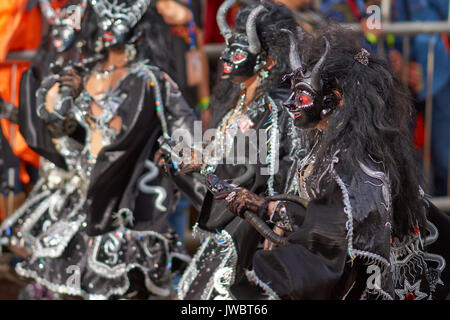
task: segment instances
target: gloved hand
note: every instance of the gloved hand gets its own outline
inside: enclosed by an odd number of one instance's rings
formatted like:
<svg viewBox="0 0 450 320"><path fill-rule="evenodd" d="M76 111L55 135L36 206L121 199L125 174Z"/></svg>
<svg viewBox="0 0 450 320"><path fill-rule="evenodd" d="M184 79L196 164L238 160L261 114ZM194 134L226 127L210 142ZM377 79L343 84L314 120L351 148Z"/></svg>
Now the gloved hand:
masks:
<svg viewBox="0 0 450 320"><path fill-rule="evenodd" d="M83 85L83 81L82 77L79 72L74 68L67 68L63 70L61 75L58 81L60 85L61 90L63 90L65 86L66 87L70 88L70 92L73 98L77 98L82 91L84 87Z"/></svg>
<svg viewBox="0 0 450 320"><path fill-rule="evenodd" d="M222 193L214 198L216 199L223 199L228 202L227 208L232 212L237 215L243 218L244 212L247 210L257 213L260 209L265 203L265 199L248 190L244 188L239 188L226 192Z"/></svg>

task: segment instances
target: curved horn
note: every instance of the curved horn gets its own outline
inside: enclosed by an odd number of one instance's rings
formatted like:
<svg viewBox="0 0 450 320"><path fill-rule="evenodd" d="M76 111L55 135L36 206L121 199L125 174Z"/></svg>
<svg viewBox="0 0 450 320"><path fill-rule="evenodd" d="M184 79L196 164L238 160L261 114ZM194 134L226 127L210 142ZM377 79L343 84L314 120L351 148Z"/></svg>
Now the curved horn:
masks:
<svg viewBox="0 0 450 320"><path fill-rule="evenodd" d="M130 15L132 20L131 27L132 27L138 23L142 17L147 11L150 4L151 0L137 0L132 6Z"/></svg>
<svg viewBox="0 0 450 320"><path fill-rule="evenodd" d="M226 17L227 13L234 4L235 4L236 0L227 0L222 3L217 12L216 17L217 23L221 33L224 37L226 41L227 40L231 37L232 33L232 32L226 21Z"/></svg>
<svg viewBox="0 0 450 320"><path fill-rule="evenodd" d="M320 70L326 59L330 50L330 45L328 39L324 36L326 48L324 53L314 67L311 73L311 84L314 90L315 90L320 93Z"/></svg>
<svg viewBox="0 0 450 320"><path fill-rule="evenodd" d="M290 66L292 71L296 70L302 67L301 58L300 60L297 44L294 33L291 31L287 29L281 29L280 31L284 32L285 33L289 36L290 42L289 58Z"/></svg>
<svg viewBox="0 0 450 320"><path fill-rule="evenodd" d="M252 54L256 54L260 52L261 50L261 44L257 34L256 25L256 20L259 14L263 13L268 11L268 9L262 5L259 5L259 6L252 10L249 15L247 20L246 27L246 33L248 38L249 46L249 50Z"/></svg>

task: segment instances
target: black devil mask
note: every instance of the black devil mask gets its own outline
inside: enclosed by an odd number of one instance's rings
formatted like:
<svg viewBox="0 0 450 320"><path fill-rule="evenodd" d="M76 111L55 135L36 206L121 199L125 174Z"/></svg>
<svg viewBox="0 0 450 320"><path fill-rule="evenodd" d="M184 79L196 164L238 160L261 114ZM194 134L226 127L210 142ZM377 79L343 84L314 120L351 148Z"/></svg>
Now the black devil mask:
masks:
<svg viewBox="0 0 450 320"><path fill-rule="evenodd" d="M236 0L226 0L220 7L217 13L217 22L221 32L225 39L226 43L226 47L220 59L223 65L223 78L228 79L238 83L246 80L255 74L265 66L266 62L266 53L261 49L261 44L256 31L256 20L260 14L269 11L261 4L251 11L247 19L245 33L238 33L232 31L226 22L226 15L228 11L234 4Z"/></svg>
<svg viewBox="0 0 450 320"><path fill-rule="evenodd" d="M70 4L58 10L54 10L51 6L48 0L40 0L40 4L42 12L48 22L52 27L52 39L54 47L58 53L64 52L72 46L76 38L76 34L81 31L81 22L85 13L87 5L87 0L83 0L78 4Z"/></svg>
<svg viewBox="0 0 450 320"><path fill-rule="evenodd" d="M138 0L134 1L128 0L90 0L91 5L99 18L99 22L98 24L100 31L99 37L102 47L108 48L118 44L122 44L127 40L126 38L129 32L141 19L148 9L150 4L151 0Z"/></svg>
<svg viewBox="0 0 450 320"><path fill-rule="evenodd" d="M322 119L332 112L338 104L340 99L338 95L321 81L320 73L330 51L330 46L329 42L325 37L325 52L314 66L311 71L305 70L302 65L297 48L297 44L293 34L287 30L281 30L288 33L291 39L290 54L290 62L293 72L284 77L291 80L291 94L288 99L283 105L289 110L290 114L294 119L294 123L297 127L304 128L312 128Z"/></svg>

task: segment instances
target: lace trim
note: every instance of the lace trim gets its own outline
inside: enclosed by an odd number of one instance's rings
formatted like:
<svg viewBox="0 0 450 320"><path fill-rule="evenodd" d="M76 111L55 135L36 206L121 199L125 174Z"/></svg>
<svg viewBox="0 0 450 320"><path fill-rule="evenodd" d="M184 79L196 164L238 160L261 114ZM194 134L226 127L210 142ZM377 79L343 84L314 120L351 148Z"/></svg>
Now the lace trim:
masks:
<svg viewBox="0 0 450 320"><path fill-rule="evenodd" d="M371 252L355 249L353 247L353 212L349 197L349 193L345 184L333 168L331 168L332 174L336 182L340 188L343 196L344 210L347 217L346 230L347 228L348 254L352 261L353 262L356 257L359 257L369 261L375 263L380 266L383 274L389 272L391 265L389 261L383 257L377 254ZM380 288L375 288L371 291L377 291L384 297L390 300L394 300L389 293ZM361 298L365 296L369 289L367 287Z"/></svg>
<svg viewBox="0 0 450 320"><path fill-rule="evenodd" d="M141 270L145 277L145 283L148 290L153 293L159 296L170 296L170 288L163 288L156 286L148 276L149 269L138 263L134 263L128 264L122 263L113 267L110 267L96 259L102 239L105 235L95 237L92 251L89 253L88 262L89 267L96 273L108 279L114 279L123 276L131 270L137 268ZM124 233L123 237L127 238L134 237L143 237L147 236L157 238L163 242L164 248L166 255L166 265L170 265L170 254L168 244L168 240L162 235L153 231L145 231L125 230L121 229ZM152 254L144 247L144 251L149 257Z"/></svg>
<svg viewBox="0 0 450 320"><path fill-rule="evenodd" d="M272 288L266 283L259 279L254 270L245 270L245 273L249 281L259 286L259 287L263 289L264 293L268 296L269 300L281 300L280 298Z"/></svg>
<svg viewBox="0 0 450 320"><path fill-rule="evenodd" d="M178 293L178 299L183 300L194 280L202 270L197 270L197 264L200 260L208 246L212 241L225 250L221 252L226 252L219 265L206 284L201 295L201 300L235 299L234 298L228 288L234 283L237 263L237 252L234 243L230 234L224 230L219 233L215 233L200 229L197 222L193 228L193 234L194 238L199 237L202 245L195 255L182 277ZM219 294L212 298L212 295L215 289Z"/></svg>

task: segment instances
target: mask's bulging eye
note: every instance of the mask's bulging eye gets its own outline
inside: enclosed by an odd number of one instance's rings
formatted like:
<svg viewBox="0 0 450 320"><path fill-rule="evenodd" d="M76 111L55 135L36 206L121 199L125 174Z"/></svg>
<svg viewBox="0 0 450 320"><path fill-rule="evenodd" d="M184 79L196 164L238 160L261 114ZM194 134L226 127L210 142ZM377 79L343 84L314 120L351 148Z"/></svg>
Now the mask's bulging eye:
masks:
<svg viewBox="0 0 450 320"><path fill-rule="evenodd" d="M239 61L245 58L245 56L239 53L237 53L233 56L233 60L235 61Z"/></svg>
<svg viewBox="0 0 450 320"><path fill-rule="evenodd" d="M247 56L247 53L244 51L240 49L236 49L232 54L232 59L234 63L240 63L246 60Z"/></svg>
<svg viewBox="0 0 450 320"><path fill-rule="evenodd" d="M307 106L312 105L312 101L311 97L310 97L304 93L299 93L297 96L297 104L301 106Z"/></svg>

